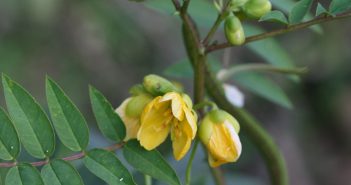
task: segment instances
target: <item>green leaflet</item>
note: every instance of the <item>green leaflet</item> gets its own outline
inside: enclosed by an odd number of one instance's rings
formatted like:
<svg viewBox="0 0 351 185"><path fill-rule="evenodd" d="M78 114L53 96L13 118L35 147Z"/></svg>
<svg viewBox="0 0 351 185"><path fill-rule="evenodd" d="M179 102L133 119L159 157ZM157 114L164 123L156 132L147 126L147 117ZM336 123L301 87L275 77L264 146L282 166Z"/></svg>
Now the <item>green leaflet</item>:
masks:
<svg viewBox="0 0 351 185"><path fill-rule="evenodd" d="M289 13L292 9L294 6L296 2L293 0L269 0L272 2L273 6L280 10L281 10L286 13ZM319 25L315 25L310 27L310 29L316 33L320 34L321 33L323 32L322 27ZM313 18L313 15L309 13L307 13L307 14L303 20L305 20L303 21L309 20Z"/></svg>
<svg viewBox="0 0 351 185"><path fill-rule="evenodd" d="M123 152L125 158L128 162L132 166L139 171L143 173L151 176L156 179L166 182L171 185L180 185L180 182L176 174L176 173L157 150L148 151L141 147L138 141L134 140L130 140L124 147Z"/></svg>
<svg viewBox="0 0 351 185"><path fill-rule="evenodd" d="M198 25L203 27L207 27L207 28L211 27L217 16L218 11L216 9L211 2L212 1L197 0L196 1L192 1L189 5L189 13ZM172 3L168 1L162 0L152 0L148 1L145 1L145 5L150 8L159 12L164 13L171 15L175 12L175 9Z"/></svg>
<svg viewBox="0 0 351 185"><path fill-rule="evenodd" d="M89 130L86 122L83 116L78 109L55 82L48 77L47 76L46 83L46 92L47 100L50 112L54 126L58 136L64 145L68 148L73 151L80 151L84 150L87 146L89 142Z"/></svg>
<svg viewBox="0 0 351 185"><path fill-rule="evenodd" d="M312 5L313 1L314 0L301 0L295 4L291 11L289 15L289 23L292 24L296 24L301 22L310 9Z"/></svg>
<svg viewBox="0 0 351 185"><path fill-rule="evenodd" d="M43 167L41 171L41 174L44 181L45 185L83 185L83 182L79 174L70 163L60 159L58 159L52 161L48 164Z"/></svg>
<svg viewBox="0 0 351 185"><path fill-rule="evenodd" d="M351 0L333 0L330 4L329 9L330 13L335 15L341 13L342 13L350 9L351 7Z"/></svg>
<svg viewBox="0 0 351 185"><path fill-rule="evenodd" d="M20 145L18 136L16 131L11 120L10 120L8 116L5 112L1 106L0 109L0 158L4 160L11 160L16 159L20 151Z"/></svg>
<svg viewBox="0 0 351 185"><path fill-rule="evenodd" d="M272 11L271 11L265 15L261 17L259 21L265 21L276 22L287 25L288 24L288 20L287 19L283 13L283 12L276 10Z"/></svg>
<svg viewBox="0 0 351 185"><path fill-rule="evenodd" d="M319 2L316 9L316 13L315 16L318 17L320 15L325 14L329 14L327 15L331 14L323 7L323 4L322 6Z"/></svg>
<svg viewBox="0 0 351 185"><path fill-rule="evenodd" d="M55 138L53 129L47 116L41 107L29 93L25 89L5 75L3 73L2 77L2 81L4 89L5 98L8 110L13 121L15 127L18 132L19 137L24 147L28 152L28 153L34 157L42 159L45 158L53 153L55 144Z"/></svg>
<svg viewBox="0 0 351 185"><path fill-rule="evenodd" d="M5 181L5 185L44 185L43 181L38 170L34 167L29 164L23 163L17 166L13 167L8 171Z"/></svg>
<svg viewBox="0 0 351 185"><path fill-rule="evenodd" d="M123 138L124 140L126 134L126 130L125 126L123 122L119 116L114 110L112 106L108 101L103 95L103 94L96 89L94 87L90 86L90 98L92 106L92 108L100 130L103 134L106 137L114 141L119 142L123 141Z"/></svg>
<svg viewBox="0 0 351 185"><path fill-rule="evenodd" d="M94 174L106 182L110 185L134 185L135 183L131 175L127 169L126 168L113 153L102 149L94 149L90 151L89 151L83 161L85 166Z"/></svg>
<svg viewBox="0 0 351 185"><path fill-rule="evenodd" d="M246 72L244 73L238 73L234 75L232 79L237 82L240 86L242 86L248 90L266 99L284 107L288 108L292 108L292 103L281 88L265 76L258 73L252 72Z"/></svg>
<svg viewBox="0 0 351 185"><path fill-rule="evenodd" d="M163 71L164 75L171 77L178 78L190 78L193 76L193 72L192 67L190 63L189 59L185 58L187 59L183 59L171 65ZM207 62L211 69L216 72L216 71L220 70L221 66L220 67L220 62L214 57L209 56L208 58L208 62Z"/></svg>
<svg viewBox="0 0 351 185"><path fill-rule="evenodd" d="M286 50L282 47L280 45L275 39L271 38L266 39L250 43L245 46L247 47L258 55L262 57L267 62L277 67L288 68L292 68L295 66L293 61ZM263 32L265 31L256 26L250 25L245 25L245 32L249 35L255 35ZM291 75L292 79L296 81L298 80L298 76L294 75Z"/></svg>

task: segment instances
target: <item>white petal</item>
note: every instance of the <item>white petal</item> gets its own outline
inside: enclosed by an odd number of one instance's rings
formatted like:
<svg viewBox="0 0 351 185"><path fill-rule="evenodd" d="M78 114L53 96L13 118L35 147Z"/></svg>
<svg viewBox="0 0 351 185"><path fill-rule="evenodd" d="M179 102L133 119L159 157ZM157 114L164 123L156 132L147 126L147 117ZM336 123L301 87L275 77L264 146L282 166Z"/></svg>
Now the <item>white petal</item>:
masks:
<svg viewBox="0 0 351 185"><path fill-rule="evenodd" d="M231 137L233 140L235 144L235 147L237 151L238 156L236 160L235 158L235 162L240 156L242 151L242 147L240 139L236 131L235 130L234 126L230 123L228 122L224 122L225 125L228 129L230 133Z"/></svg>
<svg viewBox="0 0 351 185"><path fill-rule="evenodd" d="M244 105L244 98L245 100L243 93L235 86L228 84L223 84L223 88L224 88L225 95L229 102L235 106L239 107L243 107Z"/></svg>

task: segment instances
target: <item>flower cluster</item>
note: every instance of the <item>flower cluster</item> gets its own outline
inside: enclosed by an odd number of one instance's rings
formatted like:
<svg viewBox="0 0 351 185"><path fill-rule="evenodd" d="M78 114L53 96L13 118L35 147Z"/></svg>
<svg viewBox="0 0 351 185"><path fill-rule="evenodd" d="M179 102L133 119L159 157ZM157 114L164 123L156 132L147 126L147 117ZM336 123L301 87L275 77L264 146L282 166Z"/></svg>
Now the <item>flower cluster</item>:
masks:
<svg viewBox="0 0 351 185"><path fill-rule="evenodd" d="M191 147L192 140L194 140L197 133L197 124L198 118L196 113L193 108L193 103L189 96L181 91L177 86L165 79L156 75L149 75L144 78L143 84L136 85L131 90L132 96L126 99L116 110L122 119L126 127L126 136L125 141L136 138L146 150L153 150L165 141L170 133L171 136L174 159L178 160L182 159ZM209 155L209 160L210 166L215 167L225 163L236 161L240 155L241 151L241 145L238 135L239 129L239 125L235 119L229 114L220 110L211 110L204 118L201 122L198 134L201 140L207 148Z"/></svg>

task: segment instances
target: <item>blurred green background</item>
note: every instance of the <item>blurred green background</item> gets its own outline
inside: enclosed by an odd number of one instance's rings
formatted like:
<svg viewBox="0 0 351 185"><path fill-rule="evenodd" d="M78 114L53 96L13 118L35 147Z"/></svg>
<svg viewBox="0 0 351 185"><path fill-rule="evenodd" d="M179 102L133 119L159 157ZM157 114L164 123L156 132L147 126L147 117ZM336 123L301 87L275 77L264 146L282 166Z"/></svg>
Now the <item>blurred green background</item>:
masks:
<svg viewBox="0 0 351 185"><path fill-rule="evenodd" d="M44 82L45 75L49 75L59 83L81 110L90 124L91 134L90 148L110 145L98 131L91 110L88 94L89 83L102 91L116 108L128 95L128 90L134 83L140 83L144 75L151 73L163 75L166 68L184 59L186 55L181 36L180 23L176 15L172 15L173 9L169 9L170 1L163 1L150 0L146 5L125 0L0 0L0 72L6 73L29 90L46 109ZM248 47L216 52L211 57L225 67L235 64L253 62L257 63L288 60L300 67L308 66L309 72L298 81L279 75L266 75L285 92L283 96L294 107L290 109L270 102L270 98L254 91L241 82L232 81L245 95L245 107L261 121L280 147L286 159L291 185L343 185L351 183L351 52L351 18L340 21L322 24L323 35L307 29L277 37L279 44L279 51L268 45L263 45L264 53ZM269 184L269 179L265 166L256 149L242 134L243 152L240 162L223 166L229 184L252 185ZM204 0L193 0L190 9L204 35L214 20L216 12L211 3ZM194 184L213 184L209 172L202 150L198 150L193 174ZM171 155L169 145L165 145L160 148L167 157L182 178L188 156L180 162L175 162ZM77 160L76 165L87 185L105 184L89 172ZM184 83L187 92L192 93L192 80L185 78L170 78ZM67 156L70 152L58 143L56 157ZM275 24L263 23L258 24L268 30L280 27ZM35 161L23 152L21 161ZM2 90L0 90L0 105L5 106ZM141 175L135 172L138 183L143 184ZM225 40L221 31L217 35L218 40ZM160 13L155 7L164 8L164 13ZM7 169L1 169L2 180ZM178 77L184 74L179 72Z"/></svg>

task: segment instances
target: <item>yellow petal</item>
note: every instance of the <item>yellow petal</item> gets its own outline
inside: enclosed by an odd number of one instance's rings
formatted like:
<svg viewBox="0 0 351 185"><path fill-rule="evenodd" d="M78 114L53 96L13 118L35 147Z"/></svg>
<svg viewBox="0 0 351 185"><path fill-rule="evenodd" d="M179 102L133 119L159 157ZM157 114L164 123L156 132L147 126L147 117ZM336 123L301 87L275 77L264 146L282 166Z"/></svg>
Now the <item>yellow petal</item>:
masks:
<svg viewBox="0 0 351 185"><path fill-rule="evenodd" d="M173 117L170 111L167 115L167 106L168 108L167 102L159 102L160 97L156 98L146 106L142 114L141 119L141 126L137 135L137 137L143 147L148 150L152 150L162 143L166 139L168 134L170 130L170 123Z"/></svg>
<svg viewBox="0 0 351 185"><path fill-rule="evenodd" d="M192 139L194 139L195 136L197 131L197 118L196 113L192 111L185 107L183 108L184 110L186 119L185 119L179 124L182 124L184 128L184 129L188 136Z"/></svg>
<svg viewBox="0 0 351 185"><path fill-rule="evenodd" d="M184 113L183 108L185 103L179 93L171 92L169 92L164 95L160 101L167 101L171 100L171 105L173 116L175 117L180 121L182 121L184 118Z"/></svg>
<svg viewBox="0 0 351 185"><path fill-rule="evenodd" d="M215 159L209 152L208 157L208 161L210 166L214 168L226 163L228 163L228 162L223 160L217 159Z"/></svg>
<svg viewBox="0 0 351 185"><path fill-rule="evenodd" d="M121 105L115 110L121 118L126 128L126 136L124 139L124 141L126 141L133 138L136 138L137 136L138 131L140 127L140 119L137 117L131 117L127 116L125 111L127 105L132 98L127 98L127 99L123 101Z"/></svg>
<svg viewBox="0 0 351 185"><path fill-rule="evenodd" d="M233 125L228 122L226 122L222 124L213 124L213 130L212 135L208 144L207 147L213 158L219 161L223 161L232 162L236 161L239 157L241 153L241 145L240 140L233 126Z"/></svg>
<svg viewBox="0 0 351 185"><path fill-rule="evenodd" d="M190 148L191 144L191 139L184 131L180 124L175 124L177 125L173 125L171 133L172 144L173 150L173 154L176 160L179 160L183 158Z"/></svg>

